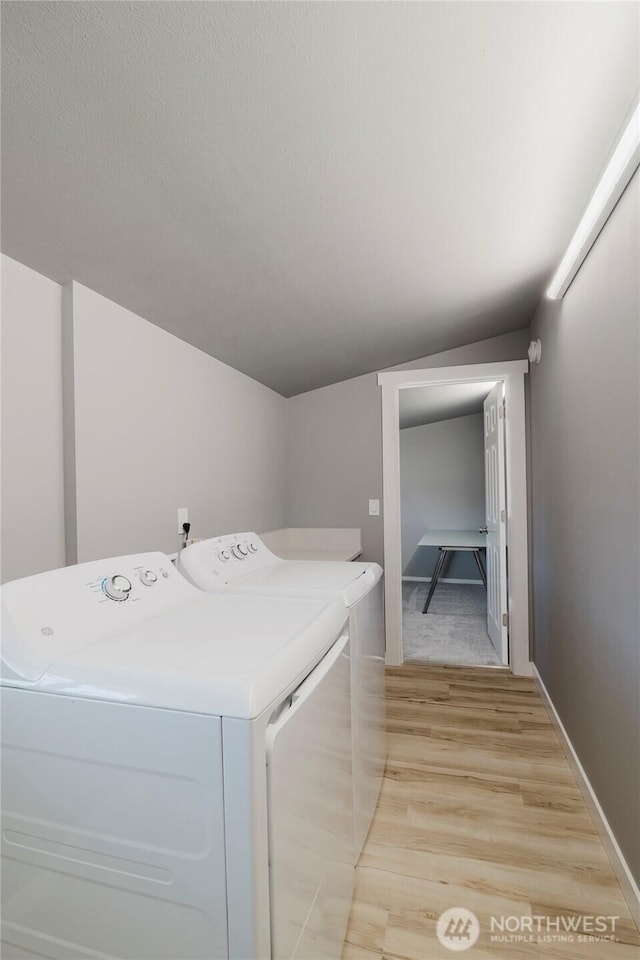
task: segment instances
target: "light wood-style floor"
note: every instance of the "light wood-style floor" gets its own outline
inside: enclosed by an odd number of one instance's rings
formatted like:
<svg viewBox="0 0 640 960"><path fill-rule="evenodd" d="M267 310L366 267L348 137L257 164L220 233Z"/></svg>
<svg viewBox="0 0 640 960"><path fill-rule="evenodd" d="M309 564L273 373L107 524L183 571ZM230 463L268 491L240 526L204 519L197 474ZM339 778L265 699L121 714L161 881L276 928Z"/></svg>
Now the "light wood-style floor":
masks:
<svg viewBox="0 0 640 960"><path fill-rule="evenodd" d="M406 665L387 670L388 761L377 812L356 873L356 886L344 955L348 959L441 960L445 957L493 958L639 959L640 938L534 682L494 669ZM490 916L540 916L595 914L619 916L616 943L492 943ZM435 934L438 915L452 907L466 907L480 919L481 936L470 950L454 954L440 945Z"/></svg>

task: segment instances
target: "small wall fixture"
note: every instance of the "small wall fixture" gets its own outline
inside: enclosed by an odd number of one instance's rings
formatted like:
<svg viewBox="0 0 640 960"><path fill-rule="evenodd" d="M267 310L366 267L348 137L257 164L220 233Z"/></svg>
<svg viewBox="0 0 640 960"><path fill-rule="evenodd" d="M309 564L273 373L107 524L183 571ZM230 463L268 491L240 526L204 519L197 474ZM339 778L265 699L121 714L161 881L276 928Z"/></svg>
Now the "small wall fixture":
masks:
<svg viewBox="0 0 640 960"><path fill-rule="evenodd" d="M547 296L551 299L561 299L565 294L601 230L629 182L640 162L640 106L637 106L601 178L564 256L547 290Z"/></svg>
<svg viewBox="0 0 640 960"><path fill-rule="evenodd" d="M531 364L535 363L539 363L541 359L541 339L537 339L531 341L529 345L528 352L528 357Z"/></svg>

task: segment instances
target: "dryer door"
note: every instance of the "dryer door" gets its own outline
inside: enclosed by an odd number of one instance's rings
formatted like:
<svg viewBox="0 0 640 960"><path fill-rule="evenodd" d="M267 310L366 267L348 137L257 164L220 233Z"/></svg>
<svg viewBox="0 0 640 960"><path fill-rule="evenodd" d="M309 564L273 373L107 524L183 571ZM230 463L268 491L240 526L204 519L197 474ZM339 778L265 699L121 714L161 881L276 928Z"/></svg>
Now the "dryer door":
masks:
<svg viewBox="0 0 640 960"><path fill-rule="evenodd" d="M350 609L351 661L352 684L352 735L354 751L353 769L354 783L354 836L356 861L362 852L373 818L383 779L386 755L385 692L385 647L383 581L379 580L375 587Z"/></svg>
<svg viewBox="0 0 640 960"><path fill-rule="evenodd" d="M293 695L289 703L267 730L267 748L272 956L278 960L316 960L341 957L353 889L352 767L351 754L349 639L343 635Z"/></svg>

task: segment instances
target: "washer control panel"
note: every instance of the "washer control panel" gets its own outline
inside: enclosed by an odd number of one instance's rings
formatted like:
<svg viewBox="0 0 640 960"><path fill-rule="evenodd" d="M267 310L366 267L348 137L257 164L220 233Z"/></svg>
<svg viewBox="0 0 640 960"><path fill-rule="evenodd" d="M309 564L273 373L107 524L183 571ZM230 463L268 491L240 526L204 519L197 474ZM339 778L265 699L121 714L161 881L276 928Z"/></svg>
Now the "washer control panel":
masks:
<svg viewBox="0 0 640 960"><path fill-rule="evenodd" d="M123 564L99 577L85 581L85 586L101 601L109 600L120 604L127 601L136 602L145 598L146 592L152 588L156 588L169 578L169 571L173 571L173 565L167 560L160 565L156 564L136 564L132 566ZM109 563L114 561L105 561Z"/></svg>
<svg viewBox="0 0 640 960"><path fill-rule="evenodd" d="M166 572L164 569L158 572L152 569L142 569L134 571L133 581L121 573L117 573L102 579L100 586L107 598L117 602L122 602L128 600L132 594L134 583L147 587L151 587L155 585L159 582L159 576L163 576Z"/></svg>

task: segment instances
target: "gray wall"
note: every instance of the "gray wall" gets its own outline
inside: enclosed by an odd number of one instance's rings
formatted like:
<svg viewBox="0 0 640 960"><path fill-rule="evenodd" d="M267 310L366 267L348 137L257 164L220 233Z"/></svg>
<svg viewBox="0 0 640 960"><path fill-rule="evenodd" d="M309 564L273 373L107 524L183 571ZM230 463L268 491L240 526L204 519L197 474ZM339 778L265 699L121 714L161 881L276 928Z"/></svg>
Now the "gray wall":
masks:
<svg viewBox="0 0 640 960"><path fill-rule="evenodd" d="M404 576L431 577L439 550L435 547L417 547L419 541L427 529L476 529L484 523L485 515L484 493L484 447L483 414L476 414L400 430L400 443L402 563ZM471 554L459 552L452 555L444 572L444 578L470 579L481 583L475 562Z"/></svg>
<svg viewBox="0 0 640 960"><path fill-rule="evenodd" d="M61 566L76 555L80 560L147 549L174 550L178 544L177 507L189 507L194 535L205 535L247 528L272 529L285 525L286 466L285 461L286 400L269 389L83 287L72 285L76 310L71 339L62 347L62 291L61 286L7 257L2 256L2 582ZM63 431L63 383L68 414L70 405L75 418ZM63 437L70 467L64 480Z"/></svg>
<svg viewBox="0 0 640 960"><path fill-rule="evenodd" d="M293 397L288 402L288 526L349 526L362 528L363 558L383 563L383 517L368 517L368 498L382 498L382 447L381 396L376 374L368 374ZM529 336L528 329L482 341L407 363L392 369L415 369L463 364L526 359Z"/></svg>
<svg viewBox="0 0 640 960"><path fill-rule="evenodd" d="M285 398L85 287L74 282L71 297L65 299L65 326L72 320L75 433L75 487L78 561L153 549L172 551L178 546L177 508L189 507L192 536L210 536L240 529L272 529L285 525Z"/></svg>
<svg viewBox="0 0 640 960"><path fill-rule="evenodd" d="M533 335L542 339L542 362L531 370L531 491L535 662L634 875L640 881L640 603L640 480L639 457L640 417L640 282L638 277L640 222L640 180L637 172L562 302L543 302L533 321Z"/></svg>
<svg viewBox="0 0 640 960"><path fill-rule="evenodd" d="M367 516L368 497L382 497L380 394L374 373L287 400L261 385L76 283L76 294L86 305L76 318L76 363L75 398L66 391L75 413L77 434L70 437L77 470L66 485L72 510L68 510L69 554L80 558L154 548L173 550L177 542L177 506L189 506L194 536L245 528L270 529L284 525L361 526L366 557L382 560L382 519ZM2 580L12 579L60 566L65 562L61 349L61 287L30 269L3 256L2 403ZM524 357L528 333L521 331L402 365L407 368ZM82 524L75 531L72 513Z"/></svg>
<svg viewBox="0 0 640 960"><path fill-rule="evenodd" d="M1 527L2 561L1 575L3 582L64 565L64 549L60 314L61 286L7 257L2 255L2 477Z"/></svg>

